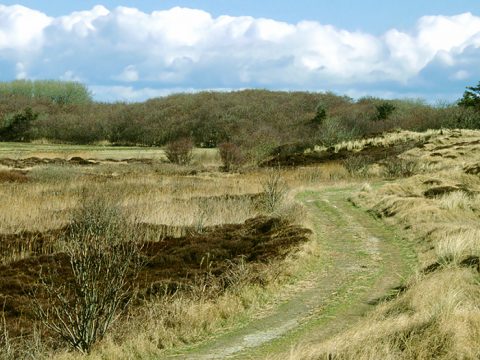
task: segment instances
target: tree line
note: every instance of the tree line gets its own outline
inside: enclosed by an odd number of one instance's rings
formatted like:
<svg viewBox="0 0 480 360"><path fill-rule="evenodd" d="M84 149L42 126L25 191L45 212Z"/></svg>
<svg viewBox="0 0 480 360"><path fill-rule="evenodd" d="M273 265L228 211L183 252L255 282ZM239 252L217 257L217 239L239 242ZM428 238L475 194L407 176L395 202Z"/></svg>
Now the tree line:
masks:
<svg viewBox="0 0 480 360"><path fill-rule="evenodd" d="M191 94L176 94L139 103L102 103L94 101L86 86L73 82L51 81L16 81L8 83L0 83L0 141L27 141L45 139L49 141L80 144L91 144L102 141L120 145L162 146L180 139L188 138L198 147L215 147L224 143L233 143L250 156L261 157L276 147L285 144L320 144L328 146L339 141L365 137L398 128L418 131L435 128L480 128L479 86L469 88L458 103L439 106L432 106L420 100L388 100L371 97L364 97L357 100L332 93L290 92L259 90L246 90L230 92L214 92L208 91Z"/></svg>

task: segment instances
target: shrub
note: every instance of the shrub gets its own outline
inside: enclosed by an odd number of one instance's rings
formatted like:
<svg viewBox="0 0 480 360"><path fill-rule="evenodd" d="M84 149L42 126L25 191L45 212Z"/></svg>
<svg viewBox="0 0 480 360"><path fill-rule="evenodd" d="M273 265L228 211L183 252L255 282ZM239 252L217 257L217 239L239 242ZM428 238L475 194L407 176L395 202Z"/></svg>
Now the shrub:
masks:
<svg viewBox="0 0 480 360"><path fill-rule="evenodd" d="M22 112L17 113L13 116L11 120L7 120L7 125L2 129L0 129L0 140L5 141L30 141L30 136L29 131L31 127L32 122L38 118L38 114L33 112L32 108L28 107Z"/></svg>
<svg viewBox="0 0 480 360"><path fill-rule="evenodd" d="M347 141L351 139L356 137L356 128L347 126L343 120L343 118L335 117L328 117L324 122L319 128L318 134L315 139L320 143L325 146L331 146L343 141Z"/></svg>
<svg viewBox="0 0 480 360"><path fill-rule="evenodd" d="M376 106L376 112L375 120L379 121L388 119L391 114L396 110L396 108L393 104L386 102L383 103Z"/></svg>
<svg viewBox="0 0 480 360"><path fill-rule="evenodd" d="M323 123L327 117L327 113L326 109L324 105L320 103L317 107L316 109L316 113L313 119L312 118L312 123L316 125L320 125L323 124Z"/></svg>
<svg viewBox="0 0 480 360"><path fill-rule="evenodd" d="M272 213L276 211L280 208L284 201L287 194L288 189L286 183L281 176L279 170L270 170L266 179L262 184L263 192L261 199L261 208L268 213Z"/></svg>
<svg viewBox="0 0 480 360"><path fill-rule="evenodd" d="M166 156L169 161L173 163L182 165L186 165L190 163L192 159L193 147L193 143L191 139L187 138L183 138L178 140L171 142L167 145L165 150Z"/></svg>
<svg viewBox="0 0 480 360"><path fill-rule="evenodd" d="M70 268L73 279L70 281L63 279L61 285L53 279L59 275L50 273L40 279L39 289L47 296L47 304L41 302L34 296L34 310L45 327L57 334L73 348L87 354L93 345L104 336L121 311L125 309L131 298L132 290L127 280L138 272L140 263L140 248L132 238L137 232L127 225L127 221L118 208L98 196L84 197L81 206L75 212L65 242L65 251L68 256Z"/></svg>
<svg viewBox="0 0 480 360"><path fill-rule="evenodd" d="M366 175L368 169L368 165L372 162L371 158L367 156L357 155L352 155L342 161L342 163L345 168L350 175L362 175L362 176Z"/></svg>
<svg viewBox="0 0 480 360"><path fill-rule="evenodd" d="M245 159L242 153L240 148L235 144L230 142L226 142L219 145L219 151L223 166L223 169L227 172L243 163Z"/></svg>

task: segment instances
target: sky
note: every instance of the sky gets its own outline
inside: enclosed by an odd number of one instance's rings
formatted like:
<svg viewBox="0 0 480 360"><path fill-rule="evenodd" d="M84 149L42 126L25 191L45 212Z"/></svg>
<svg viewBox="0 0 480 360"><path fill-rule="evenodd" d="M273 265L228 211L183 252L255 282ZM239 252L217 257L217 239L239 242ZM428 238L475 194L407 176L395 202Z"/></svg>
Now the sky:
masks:
<svg viewBox="0 0 480 360"><path fill-rule="evenodd" d="M372 96L387 98L421 98L431 102L453 101L460 98L466 86L475 85L480 81L480 0L424 0L418 1L338 0L254 1L250 0L112 1L103 0L63 1L0 1L0 82L21 79L53 79L79 81L86 84L98 101L139 101L172 93L211 90L226 91L249 88L281 90L331 91L353 97Z"/></svg>

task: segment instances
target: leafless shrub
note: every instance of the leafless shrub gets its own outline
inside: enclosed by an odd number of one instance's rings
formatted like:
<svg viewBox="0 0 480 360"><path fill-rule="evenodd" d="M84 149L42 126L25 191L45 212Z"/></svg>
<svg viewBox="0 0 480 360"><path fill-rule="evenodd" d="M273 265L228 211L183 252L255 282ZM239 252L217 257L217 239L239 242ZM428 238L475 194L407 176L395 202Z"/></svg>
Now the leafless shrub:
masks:
<svg viewBox="0 0 480 360"><path fill-rule="evenodd" d="M168 160L173 163L182 165L186 165L190 163L192 159L193 143L191 139L183 138L178 140L171 142L166 146L165 152Z"/></svg>
<svg viewBox="0 0 480 360"><path fill-rule="evenodd" d="M344 159L342 163L343 165L350 175L356 175L365 176L368 170L368 165L373 161L368 156L352 155L345 159Z"/></svg>
<svg viewBox="0 0 480 360"><path fill-rule="evenodd" d="M285 199L288 190L287 185L283 178L278 170L271 170L268 175L266 179L262 184L263 191L263 195L261 199L261 205L264 210L269 213L272 213L279 209Z"/></svg>
<svg viewBox="0 0 480 360"><path fill-rule="evenodd" d="M218 146L221 159L222 160L223 168L227 172L240 165L246 160L242 153L240 149L236 144L229 142L225 142Z"/></svg>
<svg viewBox="0 0 480 360"><path fill-rule="evenodd" d="M72 279L59 283L58 278L59 274L47 269L45 274L41 277L39 289L47 300L43 302L39 301L38 293L34 297L34 310L45 327L57 334L73 348L87 354L96 342L102 338L119 315L128 305L133 292L128 280L138 272L140 265L139 245L132 240L134 233L117 207L113 206L100 197L86 197L75 213L65 243L65 251L68 256Z"/></svg>

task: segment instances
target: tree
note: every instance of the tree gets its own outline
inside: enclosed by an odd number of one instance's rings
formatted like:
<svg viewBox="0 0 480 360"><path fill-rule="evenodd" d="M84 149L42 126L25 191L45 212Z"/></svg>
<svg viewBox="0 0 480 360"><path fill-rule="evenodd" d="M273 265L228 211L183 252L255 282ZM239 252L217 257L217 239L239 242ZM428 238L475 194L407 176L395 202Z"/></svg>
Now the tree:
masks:
<svg viewBox="0 0 480 360"><path fill-rule="evenodd" d="M464 93L463 97L459 100L458 105L467 108L472 108L478 111L480 111L480 82L476 85L478 86L471 87L467 87L467 89Z"/></svg>
<svg viewBox="0 0 480 360"><path fill-rule="evenodd" d="M376 113L375 120L379 121L383 120L387 120L390 115L396 110L396 108L393 104L386 102L384 102L376 106Z"/></svg>
<svg viewBox="0 0 480 360"><path fill-rule="evenodd" d="M316 125L322 125L324 121L327 117L326 107L321 103L317 105L315 117L312 119L312 123Z"/></svg>
<svg viewBox="0 0 480 360"><path fill-rule="evenodd" d="M32 122L37 119L39 114L33 112L33 110L28 106L23 112L17 113L10 119L12 120L7 120L7 124L4 128L0 129L0 141L30 141L30 136L29 131L31 127Z"/></svg>
<svg viewBox="0 0 480 360"><path fill-rule="evenodd" d="M0 82L0 96L19 96L32 99L46 99L55 104L63 105L68 104L84 104L92 102L92 95L87 86L77 82L69 81L47 80L37 80L33 81L29 80L17 80L10 82Z"/></svg>

